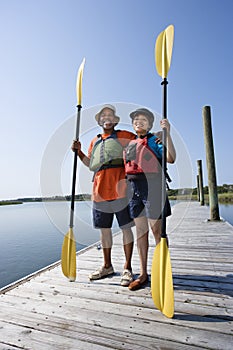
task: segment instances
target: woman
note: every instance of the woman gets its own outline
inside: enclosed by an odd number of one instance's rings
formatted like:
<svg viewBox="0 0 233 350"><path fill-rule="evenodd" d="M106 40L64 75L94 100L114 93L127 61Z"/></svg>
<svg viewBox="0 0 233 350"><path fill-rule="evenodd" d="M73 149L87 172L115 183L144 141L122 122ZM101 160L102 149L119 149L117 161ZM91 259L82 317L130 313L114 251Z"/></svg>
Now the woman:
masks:
<svg viewBox="0 0 233 350"><path fill-rule="evenodd" d="M149 224L151 228L157 245L160 241L161 233L161 213L164 209L165 216L171 215L171 210L169 202L167 198L163 209L162 207L162 174L161 163L163 146L158 136L149 132L153 126L154 116L152 112L145 108L140 108L130 114L132 121L133 127L137 135L135 140L130 141L125 153L125 169L127 178L130 184L129 188L131 189L129 207L131 216L135 221L137 237L137 246L140 259L140 274L138 278L130 283L128 287L131 290L136 290L140 288L148 282L147 265ZM175 163L176 153L170 134L170 125L167 119L163 119L160 123L162 129L167 128L167 162L171 163Z"/></svg>

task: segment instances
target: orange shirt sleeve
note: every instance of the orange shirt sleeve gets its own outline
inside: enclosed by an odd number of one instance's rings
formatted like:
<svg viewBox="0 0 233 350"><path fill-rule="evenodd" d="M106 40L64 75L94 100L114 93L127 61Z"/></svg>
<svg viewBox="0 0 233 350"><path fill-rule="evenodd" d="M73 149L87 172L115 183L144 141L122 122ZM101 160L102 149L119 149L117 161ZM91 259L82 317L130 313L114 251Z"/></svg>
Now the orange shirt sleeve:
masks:
<svg viewBox="0 0 233 350"><path fill-rule="evenodd" d="M98 138L97 135L91 142L88 149L88 158L91 158L91 155L93 147Z"/></svg>

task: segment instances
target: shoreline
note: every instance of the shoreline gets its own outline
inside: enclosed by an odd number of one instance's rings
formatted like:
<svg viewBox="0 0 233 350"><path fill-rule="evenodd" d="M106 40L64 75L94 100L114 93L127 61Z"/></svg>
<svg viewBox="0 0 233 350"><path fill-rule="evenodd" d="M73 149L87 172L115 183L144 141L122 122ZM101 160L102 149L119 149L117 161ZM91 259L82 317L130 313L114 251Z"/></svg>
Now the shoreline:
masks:
<svg viewBox="0 0 233 350"><path fill-rule="evenodd" d="M63 198L29 198L25 199L7 200L0 200L0 206L13 205L17 205L26 203L45 202L52 202L65 201L69 202L70 198L65 197ZM169 200L186 201L198 201L197 195L168 195ZM222 194L218 194L218 200L219 204L233 204L233 195L232 193L228 194L227 192L226 194L220 193ZM81 198L75 199L76 203L78 201L89 201L92 199L88 196L86 196ZM204 198L206 206L207 205L209 205L209 196L205 194Z"/></svg>
<svg viewBox="0 0 233 350"><path fill-rule="evenodd" d="M5 201L0 201L0 206L13 205L23 204L23 201L13 200L3 200Z"/></svg>
<svg viewBox="0 0 233 350"><path fill-rule="evenodd" d="M168 196L169 200L186 201L188 200L193 201L198 201L197 195L193 194L195 195L172 195ZM230 194L226 193L221 193L219 194L218 195L218 200L219 204L233 204L233 195L231 192ZM209 196L205 194L204 196L205 204L208 205L209 205Z"/></svg>
<svg viewBox="0 0 233 350"><path fill-rule="evenodd" d="M199 201L195 198L191 198L188 196L168 196L169 200L186 201L197 201L195 202ZM218 201L219 204L227 204L232 205L233 203L233 198L229 198L225 197L227 198L219 198ZM205 197L205 204L208 205L209 205L209 198L207 197Z"/></svg>
<svg viewBox="0 0 233 350"><path fill-rule="evenodd" d="M69 202L71 200L71 196L69 195L65 196L61 196L45 197L33 197L23 198L4 200L0 200L0 206L9 205L16 205L26 203L46 202L52 202L65 201ZM75 201L90 201L91 199L91 195L89 194L77 194L79 195L75 195Z"/></svg>

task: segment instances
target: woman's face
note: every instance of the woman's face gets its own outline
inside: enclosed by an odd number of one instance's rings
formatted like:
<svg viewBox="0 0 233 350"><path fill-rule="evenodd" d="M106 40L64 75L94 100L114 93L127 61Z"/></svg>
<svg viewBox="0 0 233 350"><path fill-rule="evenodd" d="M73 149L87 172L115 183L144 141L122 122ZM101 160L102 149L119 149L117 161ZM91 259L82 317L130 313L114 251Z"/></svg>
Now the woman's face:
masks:
<svg viewBox="0 0 233 350"><path fill-rule="evenodd" d="M139 133L145 132L145 133L149 131L150 129L150 125L148 119L144 115L138 114L133 120L133 127L136 133L141 132Z"/></svg>

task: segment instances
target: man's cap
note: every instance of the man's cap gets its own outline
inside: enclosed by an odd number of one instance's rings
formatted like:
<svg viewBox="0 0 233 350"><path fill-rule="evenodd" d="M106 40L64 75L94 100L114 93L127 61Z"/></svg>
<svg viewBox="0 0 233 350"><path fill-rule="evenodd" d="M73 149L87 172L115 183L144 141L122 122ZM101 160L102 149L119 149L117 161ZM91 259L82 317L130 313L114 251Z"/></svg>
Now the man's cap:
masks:
<svg viewBox="0 0 233 350"><path fill-rule="evenodd" d="M102 112L105 108L111 109L113 111L116 122L117 123L119 123L120 119L120 117L116 115L116 109L113 105L109 104L104 104L106 105L101 106L101 108L95 116L96 121L99 122L99 119Z"/></svg>

